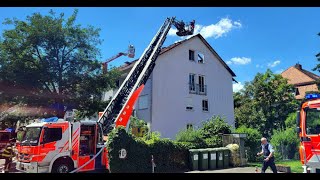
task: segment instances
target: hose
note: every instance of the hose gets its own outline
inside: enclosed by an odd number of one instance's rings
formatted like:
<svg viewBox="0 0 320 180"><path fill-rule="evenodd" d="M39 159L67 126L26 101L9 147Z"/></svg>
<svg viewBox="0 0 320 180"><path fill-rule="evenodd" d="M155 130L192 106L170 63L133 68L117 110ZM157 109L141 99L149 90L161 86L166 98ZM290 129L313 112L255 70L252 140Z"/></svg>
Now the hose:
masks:
<svg viewBox="0 0 320 180"><path fill-rule="evenodd" d="M70 172L71 173L77 172L78 171L88 164L98 156L104 149L107 145L107 143L105 143L103 147L101 147L100 151L88 161L84 164L76 169Z"/></svg>

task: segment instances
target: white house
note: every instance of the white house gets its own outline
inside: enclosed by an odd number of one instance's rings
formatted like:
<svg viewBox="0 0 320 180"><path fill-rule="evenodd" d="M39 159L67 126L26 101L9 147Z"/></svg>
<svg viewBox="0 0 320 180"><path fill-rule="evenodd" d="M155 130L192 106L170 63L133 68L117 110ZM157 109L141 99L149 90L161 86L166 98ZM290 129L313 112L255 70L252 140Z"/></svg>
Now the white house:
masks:
<svg viewBox="0 0 320 180"><path fill-rule="evenodd" d="M215 115L219 115L225 117L226 122L234 127L234 115L233 92L232 86L235 74L200 34L198 34L190 38L179 42L162 49L162 50L156 62L156 65L145 86L135 106L135 113L138 118L146 121L150 125L151 131L156 131L160 132L162 137L174 139L177 133L181 130L191 126L195 127L200 125L202 121L206 120ZM129 62L118 68L124 72L123 79L131 69L136 61ZM105 92L104 99L106 100L115 94L117 90Z"/></svg>

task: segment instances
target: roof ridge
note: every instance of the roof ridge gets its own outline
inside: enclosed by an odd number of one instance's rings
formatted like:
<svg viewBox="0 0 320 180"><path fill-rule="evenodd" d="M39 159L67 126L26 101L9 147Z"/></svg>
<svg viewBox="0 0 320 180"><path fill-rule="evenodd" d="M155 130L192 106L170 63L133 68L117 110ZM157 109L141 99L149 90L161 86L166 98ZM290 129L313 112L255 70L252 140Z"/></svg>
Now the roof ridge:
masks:
<svg viewBox="0 0 320 180"><path fill-rule="evenodd" d="M302 70L300 71L309 77L315 80L318 80L311 76L317 76L315 77L320 78L320 76L317 75L311 72L304 69L300 69ZM299 69L298 68L298 70L299 70ZM311 74L311 75L310 76L310 74Z"/></svg>

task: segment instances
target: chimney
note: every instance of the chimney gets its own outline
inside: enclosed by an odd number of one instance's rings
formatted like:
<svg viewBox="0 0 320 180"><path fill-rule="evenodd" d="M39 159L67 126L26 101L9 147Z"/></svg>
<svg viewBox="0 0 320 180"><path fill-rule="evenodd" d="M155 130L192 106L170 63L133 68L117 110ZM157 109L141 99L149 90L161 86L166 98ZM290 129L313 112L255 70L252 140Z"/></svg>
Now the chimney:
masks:
<svg viewBox="0 0 320 180"><path fill-rule="evenodd" d="M300 70L302 70L302 65L298 63L295 65L295 69L296 68Z"/></svg>

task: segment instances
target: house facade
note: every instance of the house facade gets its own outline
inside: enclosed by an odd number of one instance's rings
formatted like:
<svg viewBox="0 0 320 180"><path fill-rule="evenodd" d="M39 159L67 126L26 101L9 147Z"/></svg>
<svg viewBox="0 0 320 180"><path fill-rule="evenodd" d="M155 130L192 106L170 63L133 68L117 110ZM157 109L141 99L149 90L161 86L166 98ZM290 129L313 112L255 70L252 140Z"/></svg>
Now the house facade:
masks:
<svg viewBox="0 0 320 180"><path fill-rule="evenodd" d="M294 90L295 96L295 98L299 100L303 99L305 97L305 93L309 91L318 91L318 87L316 83L316 82L320 77L317 75L311 72L304 69L303 69L301 64L298 63L293 66L290 67L281 73L282 77L286 78L288 79L288 83L294 85L295 91Z"/></svg>
<svg viewBox="0 0 320 180"><path fill-rule="evenodd" d="M135 106L135 114L138 118L146 121L150 127L151 131L157 131L161 133L161 137L175 139L176 134L181 130L191 127L199 127L201 123L214 115L218 115L224 117L226 122L234 127L234 115L233 92L232 86L235 74L200 34L198 34L190 38L179 42L162 49L153 71L145 85L144 89L140 95ZM128 62L119 68L123 73L123 80L131 69L136 61ZM104 98L106 100L115 94L117 90L113 90L105 93Z"/></svg>

